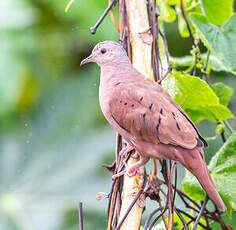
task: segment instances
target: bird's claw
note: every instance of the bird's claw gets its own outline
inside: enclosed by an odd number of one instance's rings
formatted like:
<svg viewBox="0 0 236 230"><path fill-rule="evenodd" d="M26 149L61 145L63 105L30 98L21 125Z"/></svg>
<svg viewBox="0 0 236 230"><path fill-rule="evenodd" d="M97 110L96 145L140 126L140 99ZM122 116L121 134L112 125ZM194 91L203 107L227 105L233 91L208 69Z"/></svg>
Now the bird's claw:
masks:
<svg viewBox="0 0 236 230"><path fill-rule="evenodd" d="M127 176L132 177L136 175L137 174L141 176L143 175L143 172L138 168L139 169L134 169L130 168L132 169L127 169L126 174Z"/></svg>
<svg viewBox="0 0 236 230"><path fill-rule="evenodd" d="M129 177L132 177L136 175L137 174L141 176L142 174L143 176L143 172L138 168L137 170L137 168L133 168L131 164L131 166L127 166L126 164L126 169L125 169L122 171L118 173L113 175L112 178L113 180L120 177L120 176L125 175Z"/></svg>
<svg viewBox="0 0 236 230"><path fill-rule="evenodd" d="M134 150L134 148L132 146L128 145L126 147L121 150L119 154L122 159L125 159L127 155L130 151Z"/></svg>

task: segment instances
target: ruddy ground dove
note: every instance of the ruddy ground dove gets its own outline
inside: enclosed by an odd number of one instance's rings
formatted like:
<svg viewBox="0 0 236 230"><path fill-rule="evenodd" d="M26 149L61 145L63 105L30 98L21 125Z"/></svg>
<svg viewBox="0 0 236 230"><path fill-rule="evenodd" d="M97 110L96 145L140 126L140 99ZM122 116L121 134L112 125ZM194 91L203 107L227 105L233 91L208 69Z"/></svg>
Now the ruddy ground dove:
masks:
<svg viewBox="0 0 236 230"><path fill-rule="evenodd" d="M105 41L96 45L91 55L82 61L81 65L91 62L95 62L100 66L101 70L99 93L100 106L105 117L118 133L120 133L129 145L122 152L127 152L134 148L140 157L140 161L126 168L125 171L128 175L132 173L147 162L150 158L169 159L178 161L196 177L210 198L218 207L221 211L225 211L226 207L215 187L205 162L203 148L207 144L200 134L191 120L179 105L175 102L164 88L159 84L145 77L133 67L123 47L112 41Z"/></svg>

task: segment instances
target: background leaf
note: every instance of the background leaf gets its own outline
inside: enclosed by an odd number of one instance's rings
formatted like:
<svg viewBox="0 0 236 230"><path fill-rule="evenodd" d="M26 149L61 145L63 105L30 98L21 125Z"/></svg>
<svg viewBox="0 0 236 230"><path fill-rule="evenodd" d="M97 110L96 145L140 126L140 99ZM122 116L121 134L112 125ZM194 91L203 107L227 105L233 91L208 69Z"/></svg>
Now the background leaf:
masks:
<svg viewBox="0 0 236 230"><path fill-rule="evenodd" d="M189 16L194 26L199 33L200 36L205 45L212 51L217 59L224 64L228 71L236 72L236 58L235 60L236 52L236 42L235 44L236 36L236 14L233 15L223 26L219 27L214 25L210 23L206 17L200 14L193 13Z"/></svg>
<svg viewBox="0 0 236 230"><path fill-rule="evenodd" d="M202 0L201 3L202 3L201 5L203 9L203 11L206 15L207 19L212 23L216 25L220 25L224 24L225 21L232 16L233 12L233 4L234 0Z"/></svg>
<svg viewBox="0 0 236 230"><path fill-rule="evenodd" d="M212 89L211 89L207 83L196 77L190 75L182 74L176 71L171 74L163 81L162 85L187 113L195 123L199 122L203 119L207 119L216 122L219 120L223 120L229 118L233 116L231 112L224 106L219 103L219 99Z"/></svg>
<svg viewBox="0 0 236 230"><path fill-rule="evenodd" d="M160 16L160 20L162 20L166 22L173 22L176 18L176 14L175 10L168 4L176 3L174 2L176 1L170 2L167 0L158 0L157 3L160 8L161 13Z"/></svg>
<svg viewBox="0 0 236 230"><path fill-rule="evenodd" d="M214 91L219 98L220 100L220 104L227 106L231 97L232 96L234 91L233 90L232 88L228 86L221 82L218 82L211 85L211 86Z"/></svg>

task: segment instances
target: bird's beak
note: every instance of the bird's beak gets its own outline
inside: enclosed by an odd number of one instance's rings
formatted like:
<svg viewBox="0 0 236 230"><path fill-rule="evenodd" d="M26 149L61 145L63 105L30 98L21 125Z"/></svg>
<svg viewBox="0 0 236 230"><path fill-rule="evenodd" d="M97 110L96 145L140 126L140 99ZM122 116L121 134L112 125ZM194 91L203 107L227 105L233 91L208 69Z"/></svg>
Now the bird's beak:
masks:
<svg viewBox="0 0 236 230"><path fill-rule="evenodd" d="M81 66L88 63L93 61L93 56L91 53L91 55L81 61L80 66Z"/></svg>

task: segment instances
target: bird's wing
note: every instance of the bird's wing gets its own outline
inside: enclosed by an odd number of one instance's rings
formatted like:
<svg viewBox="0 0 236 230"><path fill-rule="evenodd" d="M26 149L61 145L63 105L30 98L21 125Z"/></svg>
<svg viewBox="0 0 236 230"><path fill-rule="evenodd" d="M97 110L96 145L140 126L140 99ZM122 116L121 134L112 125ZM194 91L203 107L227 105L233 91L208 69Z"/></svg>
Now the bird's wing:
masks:
<svg viewBox="0 0 236 230"><path fill-rule="evenodd" d="M116 86L113 91L113 94L109 103L110 112L114 120L118 123L120 127L124 129L132 135L135 139L144 141L159 144L157 143L170 144L193 150L197 146L202 146L203 144L193 124L186 117L172 102L169 98L147 82L139 82L123 83Z"/></svg>

